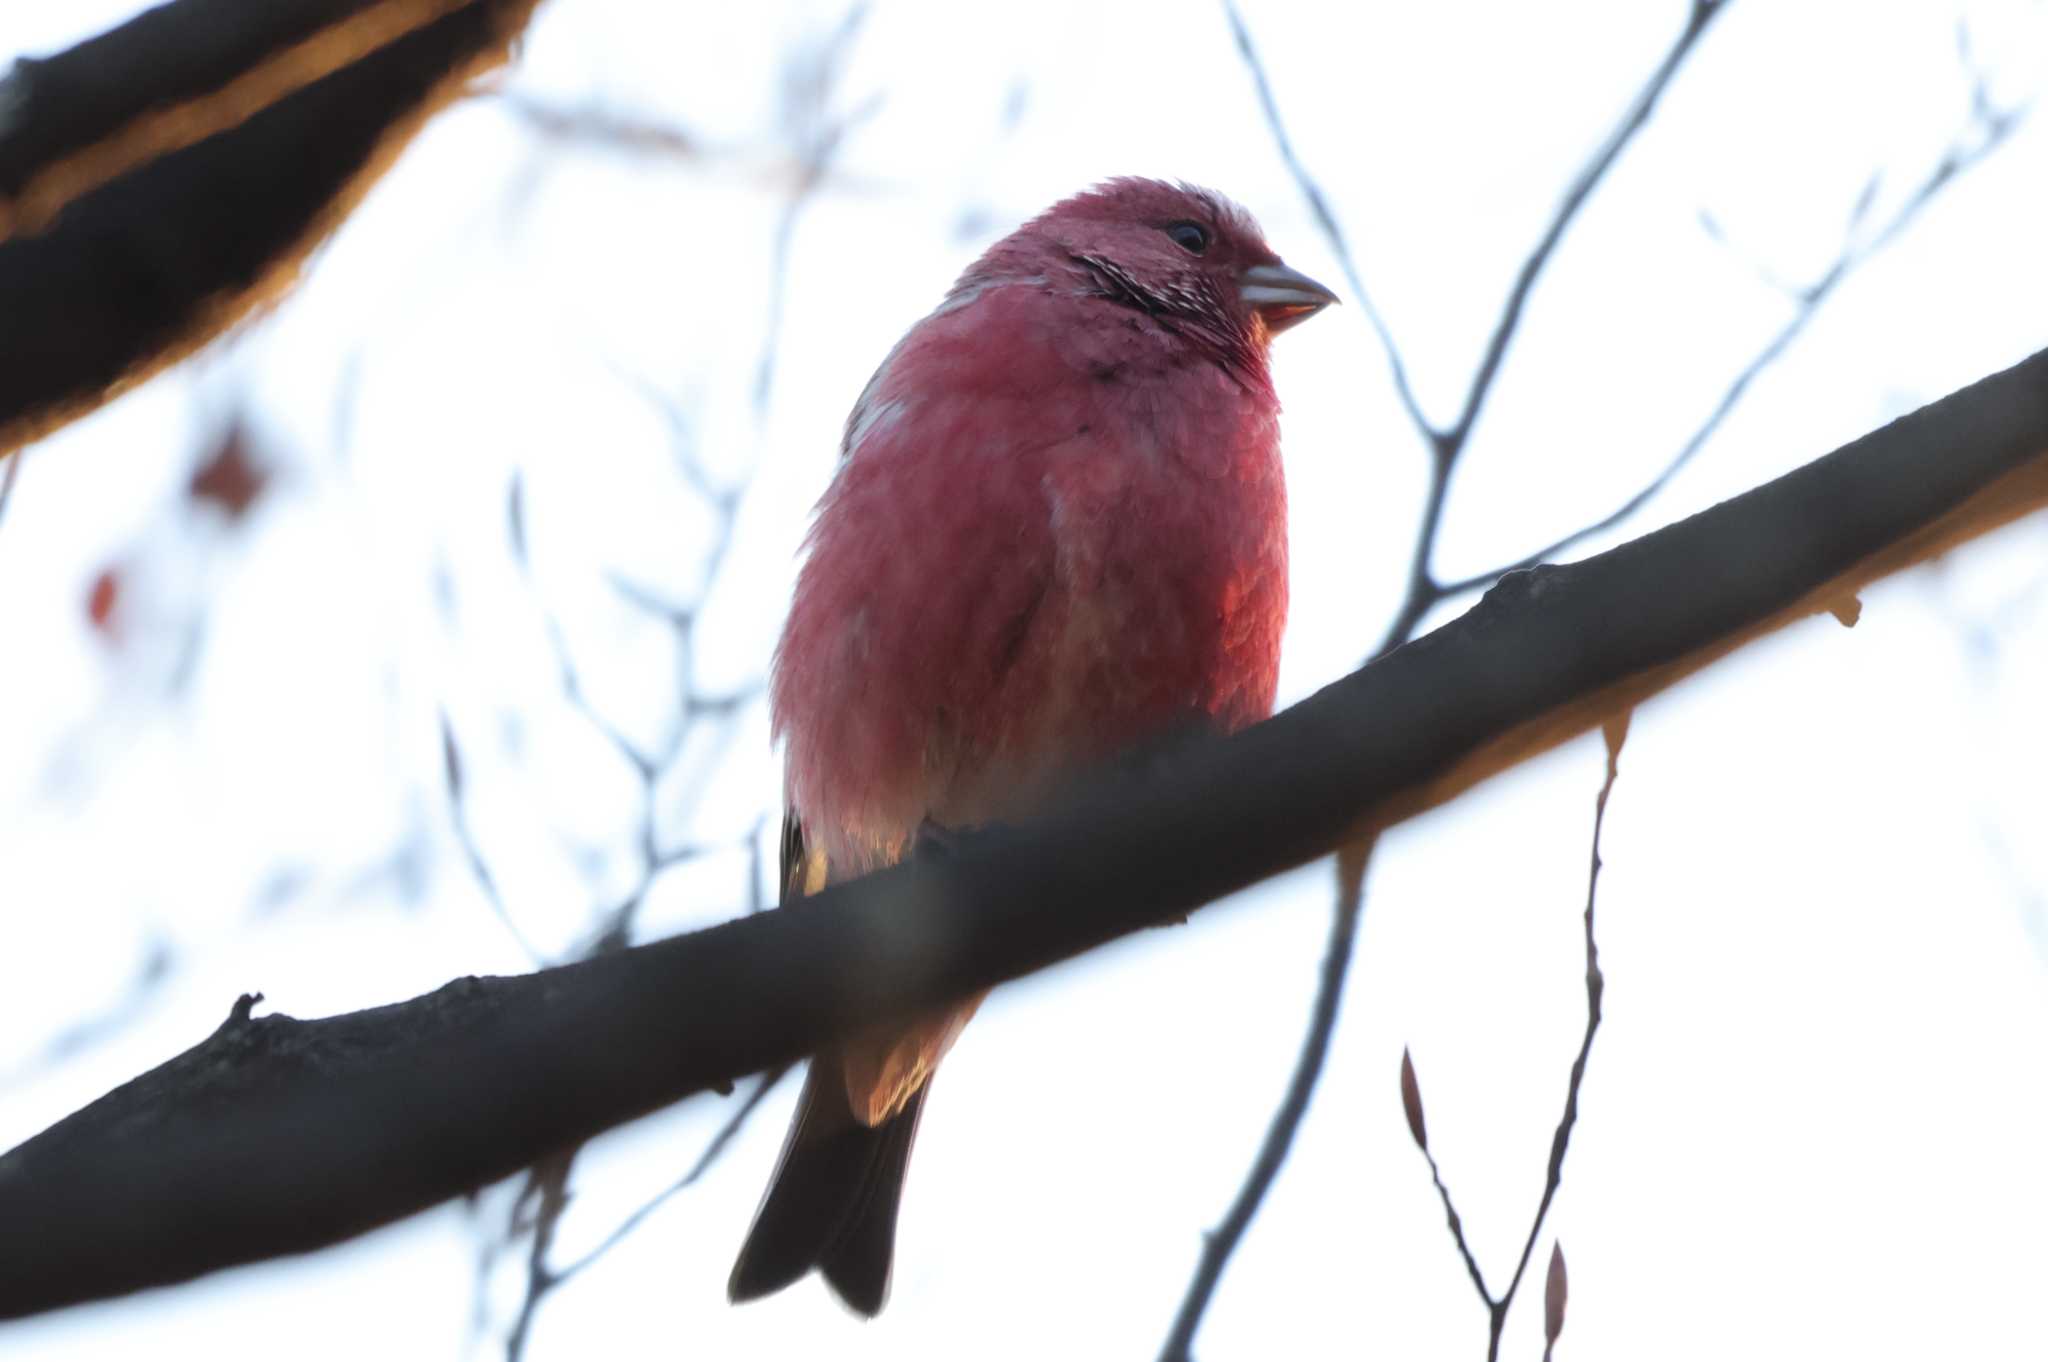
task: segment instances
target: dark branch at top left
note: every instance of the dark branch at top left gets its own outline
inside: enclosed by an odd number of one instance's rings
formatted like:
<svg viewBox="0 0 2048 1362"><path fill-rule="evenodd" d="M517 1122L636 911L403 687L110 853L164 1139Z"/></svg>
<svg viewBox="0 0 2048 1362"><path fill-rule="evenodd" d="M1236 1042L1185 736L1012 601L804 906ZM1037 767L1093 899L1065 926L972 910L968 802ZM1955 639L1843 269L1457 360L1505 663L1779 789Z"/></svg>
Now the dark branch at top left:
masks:
<svg viewBox="0 0 2048 1362"><path fill-rule="evenodd" d="M287 285L304 253L335 228L414 131L477 70L501 60L538 0L292 0L252 7L223 0L176 0L46 61L21 63L0 87L0 428L0 457L77 417L200 347Z"/></svg>

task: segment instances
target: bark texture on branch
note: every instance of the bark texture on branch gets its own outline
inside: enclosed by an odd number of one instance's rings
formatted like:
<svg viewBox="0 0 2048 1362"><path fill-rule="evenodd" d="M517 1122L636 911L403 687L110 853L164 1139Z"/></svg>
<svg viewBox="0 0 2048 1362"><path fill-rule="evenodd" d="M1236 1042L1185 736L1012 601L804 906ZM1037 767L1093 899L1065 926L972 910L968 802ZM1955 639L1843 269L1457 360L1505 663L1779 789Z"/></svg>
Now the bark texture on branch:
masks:
<svg viewBox="0 0 2048 1362"><path fill-rule="evenodd" d="M0 1157L0 1316L20 1315L341 1240L517 1170L551 1151L685 1096L799 1057L852 1027L944 1003L1162 922L1446 799L1488 775L1577 734L1764 632L1848 601L1861 586L2048 502L2048 350L1763 487L1590 560L1513 574L1467 614L1249 731L1171 753L1156 769L1104 773L1045 819L964 836L957 850L834 887L788 908L569 966L508 978L465 979L408 1003L313 1022L237 1011L211 1038Z"/></svg>
<svg viewBox="0 0 2048 1362"><path fill-rule="evenodd" d="M55 57L19 63L0 85L0 458L133 386L201 346L289 285L304 254L333 230L426 119L479 70L501 60L538 0L175 0Z"/></svg>

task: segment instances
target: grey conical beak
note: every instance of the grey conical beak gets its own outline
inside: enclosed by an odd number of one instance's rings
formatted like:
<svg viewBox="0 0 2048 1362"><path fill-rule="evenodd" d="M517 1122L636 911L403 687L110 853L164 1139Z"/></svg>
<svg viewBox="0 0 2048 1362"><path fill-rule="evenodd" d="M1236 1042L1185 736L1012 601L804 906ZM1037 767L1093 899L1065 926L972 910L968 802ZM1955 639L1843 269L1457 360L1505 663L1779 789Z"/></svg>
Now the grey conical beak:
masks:
<svg viewBox="0 0 2048 1362"><path fill-rule="evenodd" d="M1325 286L1281 263L1253 265L1240 272L1240 296L1264 321L1269 334L1276 334L1309 317L1338 300L1337 295Z"/></svg>

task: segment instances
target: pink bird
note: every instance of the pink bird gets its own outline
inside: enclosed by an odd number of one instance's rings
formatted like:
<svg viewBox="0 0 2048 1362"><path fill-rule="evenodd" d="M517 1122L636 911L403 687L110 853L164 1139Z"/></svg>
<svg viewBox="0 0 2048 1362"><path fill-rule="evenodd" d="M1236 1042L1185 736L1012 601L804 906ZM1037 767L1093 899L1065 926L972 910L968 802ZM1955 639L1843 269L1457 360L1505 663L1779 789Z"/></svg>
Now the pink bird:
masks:
<svg viewBox="0 0 2048 1362"><path fill-rule="evenodd" d="M839 471L820 504L772 675L772 728L787 741L782 873L784 901L897 861L924 831L1013 819L1038 807L1078 772L1195 722L1230 732L1268 715L1274 698L1287 595L1285 499L1268 341L1335 300L1331 291L1282 264L1246 211L1207 190L1127 177L1064 200L991 247L890 353L858 399L845 429ZM905 1025L847 1038L814 1056L781 1157L728 1284L736 1303L777 1291L816 1269L850 1308L872 1317L887 1298L902 1181L933 1071L979 1003L979 997Z"/></svg>

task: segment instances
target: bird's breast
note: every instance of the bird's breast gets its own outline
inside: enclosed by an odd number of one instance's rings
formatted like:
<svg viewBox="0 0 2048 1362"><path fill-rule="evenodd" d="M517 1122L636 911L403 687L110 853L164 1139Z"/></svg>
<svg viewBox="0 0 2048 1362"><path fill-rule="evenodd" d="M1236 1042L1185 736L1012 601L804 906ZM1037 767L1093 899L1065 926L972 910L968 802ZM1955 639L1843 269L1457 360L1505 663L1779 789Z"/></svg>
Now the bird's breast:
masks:
<svg viewBox="0 0 2048 1362"><path fill-rule="evenodd" d="M837 867L889 860L924 818L959 825L1023 815L1072 774L1192 719L1232 730L1266 715L1272 704L1286 603L1285 505L1274 406L1211 365L1100 378L1066 369L1037 376L1016 366L980 384L956 355L949 382L920 393L884 384L870 398L897 404L845 461L821 508L776 662L774 721L787 740L788 794L807 828L836 846Z"/></svg>

